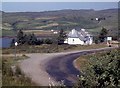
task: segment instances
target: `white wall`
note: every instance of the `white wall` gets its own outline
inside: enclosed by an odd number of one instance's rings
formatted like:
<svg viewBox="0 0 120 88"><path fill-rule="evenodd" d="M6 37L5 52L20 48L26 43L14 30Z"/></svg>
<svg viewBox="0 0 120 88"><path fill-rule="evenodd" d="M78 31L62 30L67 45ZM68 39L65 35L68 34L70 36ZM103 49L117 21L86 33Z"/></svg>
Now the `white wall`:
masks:
<svg viewBox="0 0 120 88"><path fill-rule="evenodd" d="M65 39L64 43L68 43L68 39Z"/></svg>
<svg viewBox="0 0 120 88"><path fill-rule="evenodd" d="M93 42L93 37L90 37L90 41L89 44L91 45Z"/></svg>
<svg viewBox="0 0 120 88"><path fill-rule="evenodd" d="M91 45L93 42L93 37L88 37L90 38L86 41L86 45Z"/></svg>
<svg viewBox="0 0 120 88"><path fill-rule="evenodd" d="M82 41L78 38L68 38L68 44L75 45L75 44L79 44L84 45L84 42Z"/></svg>

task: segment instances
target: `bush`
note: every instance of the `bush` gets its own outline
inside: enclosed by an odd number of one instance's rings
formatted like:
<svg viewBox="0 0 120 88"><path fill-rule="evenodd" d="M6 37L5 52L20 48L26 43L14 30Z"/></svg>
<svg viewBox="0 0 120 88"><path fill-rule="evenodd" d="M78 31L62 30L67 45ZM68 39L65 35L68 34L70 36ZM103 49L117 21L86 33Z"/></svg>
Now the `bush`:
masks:
<svg viewBox="0 0 120 88"><path fill-rule="evenodd" d="M11 86L11 87L12 88L12 86L30 86L34 85L35 84L31 83L31 80L24 76L21 72L20 68L17 66L16 67L12 69L11 66L12 65L14 64L10 62L13 62L13 58L3 57L2 70L2 87L5 88L7 87L5 86ZM15 70L15 72L12 71Z"/></svg>
<svg viewBox="0 0 120 88"><path fill-rule="evenodd" d="M44 40L42 39L38 39L36 43L36 45L40 45L44 43Z"/></svg>
<svg viewBox="0 0 120 88"><path fill-rule="evenodd" d="M98 44L99 43L99 39L98 36L94 36L94 40L95 44Z"/></svg>
<svg viewBox="0 0 120 88"><path fill-rule="evenodd" d="M90 58L88 62L89 63L88 66L85 71L81 73L82 75L82 77L79 77L79 81L78 81L77 85L79 85L79 87L84 88L116 88L120 87L120 55L119 53L120 51L116 50L114 51L112 51L105 53L100 54L95 56L95 55ZM84 81L83 79L84 77Z"/></svg>
<svg viewBox="0 0 120 88"><path fill-rule="evenodd" d="M44 44L52 44L53 43L52 39L45 39L44 42Z"/></svg>
<svg viewBox="0 0 120 88"><path fill-rule="evenodd" d="M19 66L16 66L16 73L15 71L16 76L22 75L22 74L21 70Z"/></svg>

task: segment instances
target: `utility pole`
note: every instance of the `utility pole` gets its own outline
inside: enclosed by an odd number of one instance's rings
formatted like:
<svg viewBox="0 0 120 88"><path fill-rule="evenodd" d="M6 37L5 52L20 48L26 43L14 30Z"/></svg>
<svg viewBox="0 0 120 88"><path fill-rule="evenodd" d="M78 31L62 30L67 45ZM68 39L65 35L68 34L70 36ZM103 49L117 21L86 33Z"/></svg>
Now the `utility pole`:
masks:
<svg viewBox="0 0 120 88"><path fill-rule="evenodd" d="M17 58L16 55L16 48L18 44L19 43L15 42L15 60Z"/></svg>

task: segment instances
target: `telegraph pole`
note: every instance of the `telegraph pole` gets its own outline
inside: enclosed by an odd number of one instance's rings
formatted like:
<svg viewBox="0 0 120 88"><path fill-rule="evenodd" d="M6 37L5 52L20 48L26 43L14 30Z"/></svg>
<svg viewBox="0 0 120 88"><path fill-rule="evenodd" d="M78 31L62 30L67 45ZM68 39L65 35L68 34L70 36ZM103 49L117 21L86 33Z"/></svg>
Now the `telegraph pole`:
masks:
<svg viewBox="0 0 120 88"><path fill-rule="evenodd" d="M16 48L18 44L19 43L15 42L15 60L17 58L16 55Z"/></svg>

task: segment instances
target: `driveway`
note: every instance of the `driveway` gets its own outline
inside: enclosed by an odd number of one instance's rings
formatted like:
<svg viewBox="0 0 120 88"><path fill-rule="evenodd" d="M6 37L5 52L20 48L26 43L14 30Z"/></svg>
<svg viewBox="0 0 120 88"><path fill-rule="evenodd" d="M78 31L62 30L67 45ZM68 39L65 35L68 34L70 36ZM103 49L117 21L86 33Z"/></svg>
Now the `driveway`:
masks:
<svg viewBox="0 0 120 88"><path fill-rule="evenodd" d="M73 63L74 60L81 55L85 55L85 54L97 52L105 50L109 50L113 48L106 47L108 48L95 49L85 50L76 51L66 52L56 53L52 53L44 54L46 53L41 54L37 53L32 54L28 54L26 55L30 57L31 58L22 61L19 65L24 74L32 80L32 82L36 83L39 86L48 86L50 84L58 85L59 84L58 82L62 80L64 80L64 84L70 86L74 84L72 83L75 83L77 79L77 75L80 75L80 73L75 67Z"/></svg>

